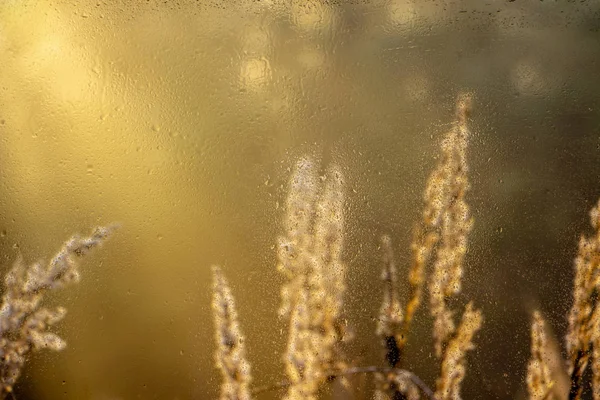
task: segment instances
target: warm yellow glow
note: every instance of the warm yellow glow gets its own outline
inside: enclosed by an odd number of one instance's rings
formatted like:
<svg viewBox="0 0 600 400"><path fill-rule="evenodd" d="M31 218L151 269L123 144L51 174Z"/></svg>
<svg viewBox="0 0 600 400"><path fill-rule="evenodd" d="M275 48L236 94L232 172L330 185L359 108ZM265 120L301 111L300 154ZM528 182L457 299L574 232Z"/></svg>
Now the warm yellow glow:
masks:
<svg viewBox="0 0 600 400"><path fill-rule="evenodd" d="M389 21L394 25L404 25L409 24L415 21L417 17L417 11L412 1L402 0L396 0L388 3L387 7L388 17Z"/></svg>
<svg viewBox="0 0 600 400"><path fill-rule="evenodd" d="M240 74L241 82L242 86L248 89L258 89L267 84L271 77L271 70L269 62L266 58L254 58L243 61Z"/></svg>
<svg viewBox="0 0 600 400"><path fill-rule="evenodd" d="M322 50L316 48L312 48L306 47L298 54L297 58L300 64L304 67L310 69L318 68L324 65L325 59L325 55Z"/></svg>
<svg viewBox="0 0 600 400"><path fill-rule="evenodd" d="M333 10L325 4L319 1L301 1L294 1L291 8L291 17L294 24L299 28L308 31L318 31L333 27L335 19L335 15Z"/></svg>
<svg viewBox="0 0 600 400"><path fill-rule="evenodd" d="M244 51L253 54L257 53L260 54L265 54L271 51L272 41L269 32L263 28L252 26L245 30L241 39L242 41Z"/></svg>

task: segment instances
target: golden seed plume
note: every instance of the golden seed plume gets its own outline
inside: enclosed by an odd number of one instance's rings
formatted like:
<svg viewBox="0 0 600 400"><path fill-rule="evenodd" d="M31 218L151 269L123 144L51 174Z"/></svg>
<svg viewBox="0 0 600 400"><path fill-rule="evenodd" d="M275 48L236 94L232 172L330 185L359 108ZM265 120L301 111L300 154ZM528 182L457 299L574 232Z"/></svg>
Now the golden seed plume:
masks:
<svg viewBox="0 0 600 400"><path fill-rule="evenodd" d="M590 237L582 236L579 242L578 254L575 260L575 274L573 292L573 304L569 314L569 325L566 337L566 342L569 370L571 381L570 399L581 399L583 388L582 379L590 358L590 353L593 358L592 362L594 394L594 399L600 399L600 370L598 358L600 352L598 348L600 344L600 310L597 303L597 298L600 286L600 201L590 212L591 224L595 231L594 235Z"/></svg>
<svg viewBox="0 0 600 400"><path fill-rule="evenodd" d="M550 364L550 349L548 344L546 327L544 319L539 311L534 311L531 329L531 356L527 370L527 387L530 400L553 400L554 397L551 391L554 384L551 373Z"/></svg>
<svg viewBox="0 0 600 400"><path fill-rule="evenodd" d="M419 225L414 229L413 240L411 244L412 256L412 262L409 271L408 279L410 287L409 292L409 299L406 306L404 316L402 330L402 339L399 343L400 350L405 345L413 318L421 302L425 277L425 269L431 257L432 252L438 240L438 236L436 232L425 229Z"/></svg>
<svg viewBox="0 0 600 400"><path fill-rule="evenodd" d="M430 311L434 319L434 335L436 355L442 358L444 345L456 330L451 310L446 306L447 298L460 293L463 270L463 260L467 247L467 238L473 224L465 198L469 185L467 174L466 150L470 133L467 124L467 115L470 109L470 96L460 96L457 108L457 121L451 130L447 133L442 142L442 156L440 162L428 180L425 196L426 207L424 213L425 226L438 233L433 270L429 285L430 303Z"/></svg>
<svg viewBox="0 0 600 400"><path fill-rule="evenodd" d="M384 297L377 326L377 335L383 339L386 350L386 363L393 368L400 367L412 320L421 301L426 270L433 257L433 270L429 281L430 311L434 319L433 335L437 357L441 360L441 374L437 382L437 395L440 400L460 398L460 388L465 372L465 353L472 348L472 336L480 329L482 314L470 304L466 307L460 326L456 328L452 312L447 305L447 299L460 293L464 257L467 247L467 238L472 228L472 219L465 198L469 185L467 174L468 170L466 151L470 134L467 122L471 107L471 95L463 95L458 98L456 123L443 138L440 161L428 180L424 194L423 220L415 226L412 246L412 262L409 269L409 298L403 315L398 296L396 270L389 236L383 238L384 260ZM409 396L410 382L394 381L394 374L378 374L377 379L378 395L393 398Z"/></svg>
<svg viewBox="0 0 600 400"><path fill-rule="evenodd" d="M456 331L448 342L443 354L440 377L436 380L436 391L435 395L437 400L461 400L460 392L461 385L466 373L466 353L470 350L474 348L473 341L473 337L480 328L482 321L482 316L480 310L474 310L471 302L466 307L459 325Z"/></svg>
<svg viewBox="0 0 600 400"><path fill-rule="evenodd" d="M319 178L313 160L307 157L298 162L291 177L286 205L285 225L285 236L279 239L278 253L279 263L278 268L287 279L281 290L282 303L279 315L289 318L290 329L287 348L284 358L286 372L292 384L289 389L285 399L314 399L318 388L332 371L342 368L344 364L341 360L340 345L344 339L344 321L342 313L346 268L342 260L344 217L344 182L342 172L335 166L331 166L323 178Z"/></svg>
<svg viewBox="0 0 600 400"><path fill-rule="evenodd" d="M428 255L434 250L433 270L429 282L430 312L434 319L433 335L436 355L441 359L441 368L440 375L436 382L436 399L441 400L459 400L461 384L466 372L466 352L473 348L472 339L474 335L480 328L482 321L481 311L474 309L471 302L466 306L460 325L456 327L452 311L447 304L448 299L460 293L462 285L463 263L467 248L467 241L473 222L465 196L469 188L467 159L466 154L470 132L467 121L471 108L471 95L460 95L457 104L457 119L453 127L445 136L442 142L442 156L439 163L429 179L425 193L424 232L426 232L425 243L431 243L430 247L422 246L422 252Z"/></svg>
<svg viewBox="0 0 600 400"><path fill-rule="evenodd" d="M115 226L95 228L91 235L87 237L76 235L67 241L48 264L38 262L26 267L21 257L17 260L4 279L5 290L0 307L0 398L4 398L13 391L13 387L20 375L27 358L31 350L47 349L59 351L66 347L66 343L58 336L47 329L62 320L66 314L66 308L60 307L52 310L41 306L44 296L49 292L79 281L78 261L96 247L100 246L114 230Z"/></svg>
<svg viewBox="0 0 600 400"><path fill-rule="evenodd" d="M213 266L213 295L212 306L215 323L215 336L217 348L215 354L216 366L221 371L222 379L220 400L247 400L251 399L250 389L251 375L250 365L246 359L245 338L240 329L234 298L226 280L218 266Z"/></svg>

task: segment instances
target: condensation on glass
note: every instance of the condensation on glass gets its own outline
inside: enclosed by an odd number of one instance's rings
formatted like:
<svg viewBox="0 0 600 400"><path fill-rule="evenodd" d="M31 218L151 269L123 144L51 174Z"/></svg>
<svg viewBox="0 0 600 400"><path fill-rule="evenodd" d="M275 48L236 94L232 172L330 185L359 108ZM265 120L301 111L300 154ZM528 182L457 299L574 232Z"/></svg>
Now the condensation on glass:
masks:
<svg viewBox="0 0 600 400"><path fill-rule="evenodd" d="M580 234L593 235L588 213L600 196L599 3L372 0L359 2L312 1L58 1L6 0L0 6L0 246L4 275L21 254L26 263L50 258L73 233L88 234L93 227L119 223L109 240L81 263L79 284L48 295L48 305L63 305L69 312L52 330L67 342L63 352L33 352L14 390L18 399L217 399L222 376L215 366L215 326L212 313L213 265L218 265L234 297L247 358L251 364L254 389L286 381L284 356L288 342L288 321L281 317L280 290L287 277L277 270L289 206L290 183L300 160L311 160L322 199L334 167L344 179L343 260L346 289L342 310L353 339L344 346L348 367L385 366L385 351L376 333L384 290L381 275L385 246L381 236L392 238L401 305L410 297L408 279L415 223L423 219L423 195L429 176L444 157L439 143L456 124L456 99L467 92L472 98L467 156L469 188L465 198L474 221L465 250L461 293L450 304L457 322L468 300L485 316L468 358L462 397L494 399L525 398L532 311L540 309L559 347L568 329L567 315L572 303L573 264ZM404 364L433 388L439 371L426 286L422 304L412 323ZM357 399L370 399L376 386L369 376L355 374L348 379ZM286 390L263 390L256 399L283 398ZM324 388L323 398L341 398L339 386Z"/></svg>

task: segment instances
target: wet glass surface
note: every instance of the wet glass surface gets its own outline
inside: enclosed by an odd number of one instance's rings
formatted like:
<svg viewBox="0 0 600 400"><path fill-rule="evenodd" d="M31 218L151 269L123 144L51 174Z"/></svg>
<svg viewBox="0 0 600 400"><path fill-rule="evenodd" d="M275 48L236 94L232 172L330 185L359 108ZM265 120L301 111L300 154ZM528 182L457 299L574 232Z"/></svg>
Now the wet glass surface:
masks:
<svg viewBox="0 0 600 400"><path fill-rule="evenodd" d="M473 95L467 158L470 189L465 196L474 222L466 250L461 292L451 303L457 321L465 304L472 300L485 318L468 357L463 393L465 399L525 399L532 311L541 310L560 344L568 329L567 315L572 303L573 264L580 234L592 235L588 214L600 195L600 22L600 3L440 1L202 1L194 2L44 1L10 0L0 5L0 248L4 273L21 253L27 262L50 258L73 233L116 222L121 225L108 242L82 263L80 284L49 295L49 304L65 306L69 313L53 330L69 343L62 352L34 352L14 389L18 399L217 399L221 377L215 366L214 322L211 310L212 264L220 265L235 298L255 388L285 380L282 358L288 339L287 321L277 317L284 275L277 272L279 237L285 234L284 220L290 179L301 157L311 157L320 180L334 164L344 176L344 244L341 257L346 267L347 288L342 310L355 337L345 347L346 360L355 367L384 365L381 342L375 333L383 293L381 235L392 237L402 305L406 303L414 224L422 219L423 195L429 176L441 159L439 143L455 122L455 101L462 92ZM432 322L426 297L410 331L404 365L433 387L439 368L431 334ZM373 381L356 375L350 380L356 399L372 399ZM255 398L283 398L285 391L270 390ZM322 398L341 396L327 384Z"/></svg>

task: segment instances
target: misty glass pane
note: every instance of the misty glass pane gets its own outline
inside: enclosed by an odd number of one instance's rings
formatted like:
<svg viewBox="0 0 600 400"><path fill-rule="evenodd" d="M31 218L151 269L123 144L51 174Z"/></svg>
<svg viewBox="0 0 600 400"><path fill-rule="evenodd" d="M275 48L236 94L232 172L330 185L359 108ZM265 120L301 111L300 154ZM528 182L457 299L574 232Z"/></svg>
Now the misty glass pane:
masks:
<svg viewBox="0 0 600 400"><path fill-rule="evenodd" d="M600 191L600 1L575 2L375 0L367 1L287 0L113 1L5 0L0 3L0 246L3 302L0 311L0 398L81 400L172 399L324 399L600 399L600 377L600 312L596 308L600 262L597 203ZM81 234L53 259L64 243L75 233ZM410 324L411 302L420 299Z"/></svg>

